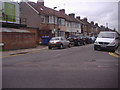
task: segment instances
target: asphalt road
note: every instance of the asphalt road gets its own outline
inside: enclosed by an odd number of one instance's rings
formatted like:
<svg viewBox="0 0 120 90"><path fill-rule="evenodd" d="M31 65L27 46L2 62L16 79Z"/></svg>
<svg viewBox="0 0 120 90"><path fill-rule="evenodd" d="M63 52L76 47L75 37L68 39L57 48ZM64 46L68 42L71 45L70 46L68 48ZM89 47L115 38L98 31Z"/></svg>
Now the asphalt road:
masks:
<svg viewBox="0 0 120 90"><path fill-rule="evenodd" d="M118 58L112 56L107 53L109 52L101 51L94 51L93 49L93 45L87 45L85 46L81 46L63 49L49 50L45 50L37 52L25 54L23 55L19 55L3 58L3 70L2 74L3 74L2 82L3 88L117 88L118 86Z"/></svg>

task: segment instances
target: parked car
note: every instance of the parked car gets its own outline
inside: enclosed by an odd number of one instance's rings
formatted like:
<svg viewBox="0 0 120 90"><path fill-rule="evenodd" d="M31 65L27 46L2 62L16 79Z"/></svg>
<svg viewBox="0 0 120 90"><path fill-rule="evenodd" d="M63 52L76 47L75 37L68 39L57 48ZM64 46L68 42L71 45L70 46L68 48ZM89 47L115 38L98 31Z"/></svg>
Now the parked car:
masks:
<svg viewBox="0 0 120 90"><path fill-rule="evenodd" d="M79 36L82 40L82 44L85 45L86 43L86 37L82 35L79 35Z"/></svg>
<svg viewBox="0 0 120 90"><path fill-rule="evenodd" d="M60 48L61 49L65 47L69 47L69 49L71 45L70 44L70 40L69 42L66 38L62 37L52 37L50 41L49 40L48 48L51 49L55 47Z"/></svg>
<svg viewBox="0 0 120 90"><path fill-rule="evenodd" d="M91 37L90 36L86 36L86 42L87 44L91 44L93 42Z"/></svg>
<svg viewBox="0 0 120 90"><path fill-rule="evenodd" d="M73 45L77 46L84 45L85 44L85 40L82 35L70 35L72 36L68 37L68 39Z"/></svg>
<svg viewBox="0 0 120 90"><path fill-rule="evenodd" d="M91 36L92 42L93 44L95 42L96 38L95 36Z"/></svg>
<svg viewBox="0 0 120 90"><path fill-rule="evenodd" d="M94 44L94 50L106 49L114 52L118 46L119 44L118 45L119 38L117 33L115 32L107 31L103 31L105 32L100 32Z"/></svg>

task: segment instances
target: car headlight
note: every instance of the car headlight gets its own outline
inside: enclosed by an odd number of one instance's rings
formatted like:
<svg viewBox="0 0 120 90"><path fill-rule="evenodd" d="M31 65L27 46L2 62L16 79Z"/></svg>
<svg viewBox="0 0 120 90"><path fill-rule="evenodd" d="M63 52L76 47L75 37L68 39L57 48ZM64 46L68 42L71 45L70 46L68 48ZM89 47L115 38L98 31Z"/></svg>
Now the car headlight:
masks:
<svg viewBox="0 0 120 90"><path fill-rule="evenodd" d="M94 45L95 44L99 44L100 43L95 41Z"/></svg>
<svg viewBox="0 0 120 90"><path fill-rule="evenodd" d="M115 42L112 42L108 45L115 45Z"/></svg>

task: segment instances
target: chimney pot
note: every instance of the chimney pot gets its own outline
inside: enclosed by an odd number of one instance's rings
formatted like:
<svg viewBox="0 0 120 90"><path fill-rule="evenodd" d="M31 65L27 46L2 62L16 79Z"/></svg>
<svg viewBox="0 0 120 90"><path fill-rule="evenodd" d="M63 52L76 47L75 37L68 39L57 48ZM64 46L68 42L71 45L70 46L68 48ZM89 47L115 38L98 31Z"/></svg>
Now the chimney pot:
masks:
<svg viewBox="0 0 120 90"><path fill-rule="evenodd" d="M86 17L83 19L86 23L88 19Z"/></svg>
<svg viewBox="0 0 120 90"><path fill-rule="evenodd" d="M42 0L37 0L37 4L40 5L44 6L44 1Z"/></svg>
<svg viewBox="0 0 120 90"><path fill-rule="evenodd" d="M79 20L80 20L80 16L75 17Z"/></svg>
<svg viewBox="0 0 120 90"><path fill-rule="evenodd" d="M65 9L60 9L59 11L63 13L65 13Z"/></svg>
<svg viewBox="0 0 120 90"><path fill-rule="evenodd" d="M91 21L91 24L94 25L94 23L95 22Z"/></svg>
<svg viewBox="0 0 120 90"><path fill-rule="evenodd" d="M98 23L95 23L96 26L98 26Z"/></svg>
<svg viewBox="0 0 120 90"><path fill-rule="evenodd" d="M76 16L74 15L76 14L72 13L68 15L73 18Z"/></svg>

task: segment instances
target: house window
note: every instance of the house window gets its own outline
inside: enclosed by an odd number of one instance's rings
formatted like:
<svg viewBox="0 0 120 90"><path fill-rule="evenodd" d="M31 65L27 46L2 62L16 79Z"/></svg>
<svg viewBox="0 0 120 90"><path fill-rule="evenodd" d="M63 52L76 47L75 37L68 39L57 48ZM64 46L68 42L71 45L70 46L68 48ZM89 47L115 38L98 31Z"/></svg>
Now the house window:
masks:
<svg viewBox="0 0 120 90"><path fill-rule="evenodd" d="M75 28L80 28L82 26L78 23L76 23Z"/></svg>
<svg viewBox="0 0 120 90"><path fill-rule="evenodd" d="M60 18L59 21L59 25L65 25L65 19Z"/></svg>
<svg viewBox="0 0 120 90"><path fill-rule="evenodd" d="M69 22L67 22L67 27L69 27Z"/></svg>
<svg viewBox="0 0 120 90"><path fill-rule="evenodd" d="M58 22L57 17L51 16L49 16L49 23L54 24L54 21L56 25Z"/></svg>
<svg viewBox="0 0 120 90"><path fill-rule="evenodd" d="M59 17L58 22L58 24L61 25L61 19Z"/></svg>
<svg viewBox="0 0 120 90"><path fill-rule="evenodd" d="M61 19L61 25L65 25L65 19Z"/></svg>
<svg viewBox="0 0 120 90"><path fill-rule="evenodd" d="M49 16L49 22L50 24L54 24L54 21L56 25L57 23L57 17L51 16Z"/></svg>
<svg viewBox="0 0 120 90"><path fill-rule="evenodd" d="M72 21L70 24L70 28L72 28Z"/></svg>
<svg viewBox="0 0 120 90"><path fill-rule="evenodd" d="M59 23L58 22L57 17L55 17L55 24Z"/></svg>
<svg viewBox="0 0 120 90"><path fill-rule="evenodd" d="M54 24L54 17L53 16L49 16L49 23Z"/></svg>
<svg viewBox="0 0 120 90"><path fill-rule="evenodd" d="M45 16L41 16L41 23L45 23Z"/></svg>
<svg viewBox="0 0 120 90"><path fill-rule="evenodd" d="M78 24L78 28L81 28L81 24Z"/></svg>
<svg viewBox="0 0 120 90"><path fill-rule="evenodd" d="M72 29L73 28L75 28L75 23L73 21L71 24Z"/></svg>
<svg viewBox="0 0 120 90"><path fill-rule="evenodd" d="M67 26L70 27L70 22L69 23L68 21Z"/></svg>

